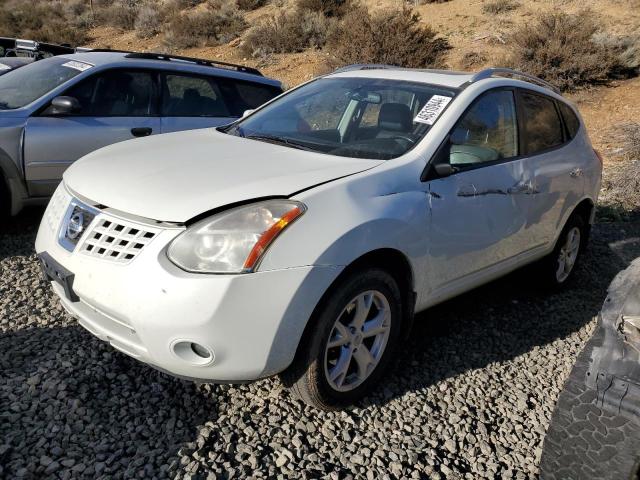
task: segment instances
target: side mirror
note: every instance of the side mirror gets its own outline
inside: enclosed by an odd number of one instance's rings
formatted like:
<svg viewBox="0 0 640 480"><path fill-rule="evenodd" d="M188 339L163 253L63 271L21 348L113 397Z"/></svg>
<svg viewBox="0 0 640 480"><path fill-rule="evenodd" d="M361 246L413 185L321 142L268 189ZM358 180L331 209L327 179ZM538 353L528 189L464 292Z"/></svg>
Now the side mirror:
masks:
<svg viewBox="0 0 640 480"><path fill-rule="evenodd" d="M449 163L442 163L438 164L435 164L433 168L438 177L442 178L447 177L451 175L456 172L456 168Z"/></svg>
<svg viewBox="0 0 640 480"><path fill-rule="evenodd" d="M251 114L256 110L254 109L247 109L249 110L245 110L242 116L242 118L246 117Z"/></svg>
<svg viewBox="0 0 640 480"><path fill-rule="evenodd" d="M68 96L60 96L55 98L51 101L51 105L52 109L50 113L60 115L69 114L81 109L81 106L79 102L76 98Z"/></svg>

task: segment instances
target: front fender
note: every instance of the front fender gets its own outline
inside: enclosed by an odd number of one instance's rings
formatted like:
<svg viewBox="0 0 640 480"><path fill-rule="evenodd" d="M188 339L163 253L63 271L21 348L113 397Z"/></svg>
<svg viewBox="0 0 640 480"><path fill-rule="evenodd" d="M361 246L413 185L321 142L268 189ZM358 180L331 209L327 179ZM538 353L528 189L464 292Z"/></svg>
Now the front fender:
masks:
<svg viewBox="0 0 640 480"><path fill-rule="evenodd" d="M424 191L410 190L389 193L371 192L363 193L339 186L320 193L316 192L297 198L308 206L307 212L276 240L263 260L259 270L268 270L310 265L321 266L347 266L367 252L387 248L397 250L405 255L412 268L416 285L424 282L426 269L420 267L427 253L428 245L426 232L428 227L429 215L427 195Z"/></svg>

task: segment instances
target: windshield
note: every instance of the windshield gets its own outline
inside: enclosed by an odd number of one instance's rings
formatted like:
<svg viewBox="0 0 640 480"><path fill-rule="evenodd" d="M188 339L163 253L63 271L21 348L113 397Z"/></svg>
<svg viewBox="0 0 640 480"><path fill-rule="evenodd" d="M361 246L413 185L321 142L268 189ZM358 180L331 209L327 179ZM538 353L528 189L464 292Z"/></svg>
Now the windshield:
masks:
<svg viewBox="0 0 640 480"><path fill-rule="evenodd" d="M226 129L226 133L338 156L384 160L398 157L413 148L428 131L455 94L454 90L418 83L384 79L362 78L321 78L289 93L249 117L234 124Z"/></svg>
<svg viewBox="0 0 640 480"><path fill-rule="evenodd" d="M71 61L60 57L41 60L14 70L7 74L0 77L0 110L16 109L27 105L36 100L45 94L79 74L85 69L90 68L90 65L82 62Z"/></svg>

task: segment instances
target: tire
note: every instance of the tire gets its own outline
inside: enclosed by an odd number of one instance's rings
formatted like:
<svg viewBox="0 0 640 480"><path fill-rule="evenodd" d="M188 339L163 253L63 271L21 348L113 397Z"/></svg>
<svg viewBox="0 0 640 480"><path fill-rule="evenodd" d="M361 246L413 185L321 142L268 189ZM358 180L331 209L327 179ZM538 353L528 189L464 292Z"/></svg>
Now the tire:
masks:
<svg viewBox="0 0 640 480"><path fill-rule="evenodd" d="M395 279L386 271L376 268L369 268L351 273L334 286L317 307L301 341L295 358L291 366L281 374L281 379L295 397L318 409L334 410L353 403L364 396L375 387L387 368L396 348L402 332L403 305L401 292ZM368 362L374 360L373 366L363 367ZM367 329L376 335L363 334ZM364 316L368 303L371 307ZM329 347L330 340L337 346ZM362 324L363 328L356 328Z"/></svg>
<svg viewBox="0 0 640 480"><path fill-rule="evenodd" d="M589 236L590 230L586 220L579 213L575 212L570 216L559 236L553 251L540 262L540 270L542 283L543 287L553 290L560 289L570 283L574 275L576 266L583 252L586 247ZM567 254L570 242L572 249L575 242L575 235L577 235L577 249L574 257L571 249L572 259ZM562 276L560 273L560 266L564 256L565 267Z"/></svg>
<svg viewBox="0 0 640 480"><path fill-rule="evenodd" d="M0 172L0 220L4 220L8 218L10 214L11 208L11 198L10 193L4 178Z"/></svg>
<svg viewBox="0 0 640 480"><path fill-rule="evenodd" d="M592 479L609 480L638 480L640 464L640 418L631 418L599 408L596 403L597 392L587 387L585 380L593 352L594 346L602 343L598 336L603 334L601 326L579 356L563 390L560 395L545 438L540 467L540 480L588 480Z"/></svg>

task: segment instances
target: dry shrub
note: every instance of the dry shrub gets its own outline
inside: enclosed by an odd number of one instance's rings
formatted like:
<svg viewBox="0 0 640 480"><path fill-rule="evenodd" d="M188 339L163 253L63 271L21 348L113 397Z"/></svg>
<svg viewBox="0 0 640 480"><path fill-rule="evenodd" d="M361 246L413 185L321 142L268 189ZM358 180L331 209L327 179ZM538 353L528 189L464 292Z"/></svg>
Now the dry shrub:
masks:
<svg viewBox="0 0 640 480"><path fill-rule="evenodd" d="M465 70L471 70L474 68L487 62L487 58L484 54L472 51L465 53L460 62L460 66Z"/></svg>
<svg viewBox="0 0 640 480"><path fill-rule="evenodd" d="M513 0L493 0L483 5L483 13L488 14L502 14L510 12L520 7L519 3Z"/></svg>
<svg viewBox="0 0 640 480"><path fill-rule="evenodd" d="M170 49L179 49L200 46L211 46L226 43L239 36L246 27L245 21L235 2L229 1L210 2L205 10L195 12L179 14L173 17L169 24L165 34L165 45Z"/></svg>
<svg viewBox="0 0 640 480"><path fill-rule="evenodd" d="M143 5L143 0L116 0L109 5L96 11L97 20L101 24L110 26L125 30L133 30L135 27L135 23L140 9Z"/></svg>
<svg viewBox="0 0 640 480"><path fill-rule="evenodd" d="M162 15L156 5L151 4L141 7L137 14L135 22L135 30L137 38L150 38L161 32L163 20Z"/></svg>
<svg viewBox="0 0 640 480"><path fill-rule="evenodd" d="M640 123L628 123L616 127L613 131L612 136L620 146L622 151L618 152L619 161L606 164L603 174L602 189L600 200L601 207L600 216L607 219L622 220L638 217L640 213Z"/></svg>
<svg viewBox="0 0 640 480"><path fill-rule="evenodd" d="M634 33L624 36L615 36L602 32L597 33L593 37L593 41L614 54L616 59L618 72L623 75L632 75L637 74L640 69L640 29Z"/></svg>
<svg viewBox="0 0 640 480"><path fill-rule="evenodd" d="M45 42L60 43L66 43L74 45L82 44L87 38L88 23L84 25L75 18L74 12L85 14L84 10L74 2L70 11L63 3L45 1L27 2L19 0L15 1L4 2L0 11L0 30L4 36L32 39Z"/></svg>
<svg viewBox="0 0 640 480"><path fill-rule="evenodd" d="M444 54L450 47L447 39L438 36L436 32L428 26L421 24L419 15L407 7L400 10L385 10L372 15L363 9L352 12L345 17L341 25L329 39L328 46L335 58L338 65L361 63L374 63L395 65L413 68L444 67Z"/></svg>
<svg viewBox="0 0 640 480"><path fill-rule="evenodd" d="M350 12L358 9L360 5L357 0L297 0L297 7L302 10L308 10L321 13L327 17L341 18Z"/></svg>
<svg viewBox="0 0 640 480"><path fill-rule="evenodd" d="M326 17L321 13L298 8L289 13L282 11L268 17L247 32L242 45L242 50L247 54L253 56L263 56L276 53L300 52L308 48L319 48L324 45L330 32L335 24L333 20Z"/></svg>
<svg viewBox="0 0 640 480"><path fill-rule="evenodd" d="M599 29L593 16L587 12L578 15L571 15L563 13L549 13L541 15L537 21L523 26L512 35L513 47L508 62L522 70L545 79L566 91L573 90L579 87L606 82L616 69L617 61L609 48L592 40Z"/></svg>
<svg viewBox="0 0 640 480"><path fill-rule="evenodd" d="M236 0L238 6L241 10L250 11L255 10L264 6L268 3L268 0Z"/></svg>

